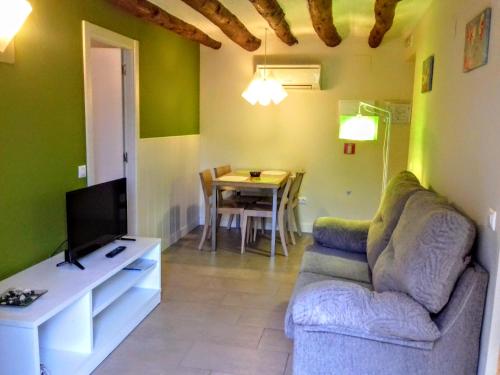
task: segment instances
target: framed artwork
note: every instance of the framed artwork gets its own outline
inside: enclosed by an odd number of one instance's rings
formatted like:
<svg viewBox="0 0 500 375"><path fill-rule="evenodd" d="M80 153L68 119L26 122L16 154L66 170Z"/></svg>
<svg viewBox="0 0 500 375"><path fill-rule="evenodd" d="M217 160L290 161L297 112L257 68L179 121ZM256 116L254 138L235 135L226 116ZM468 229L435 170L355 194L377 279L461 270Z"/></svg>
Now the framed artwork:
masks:
<svg viewBox="0 0 500 375"><path fill-rule="evenodd" d="M429 56L423 63L422 79L422 83L421 92L423 93L428 92L432 90L433 78L434 60L434 56Z"/></svg>
<svg viewBox="0 0 500 375"><path fill-rule="evenodd" d="M464 52L464 72L468 72L484 65L488 63L488 54L490 33L491 17L491 8L487 8L466 25L465 45Z"/></svg>

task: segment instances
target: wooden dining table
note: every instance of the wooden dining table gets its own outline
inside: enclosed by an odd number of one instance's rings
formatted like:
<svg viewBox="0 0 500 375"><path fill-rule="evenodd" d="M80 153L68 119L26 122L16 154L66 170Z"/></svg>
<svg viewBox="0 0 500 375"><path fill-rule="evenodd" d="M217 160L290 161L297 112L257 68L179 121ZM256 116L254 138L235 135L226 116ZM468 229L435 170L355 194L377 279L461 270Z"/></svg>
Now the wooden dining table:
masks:
<svg viewBox="0 0 500 375"><path fill-rule="evenodd" d="M278 190L285 185L290 174L288 171L276 170L266 170L262 171L260 177L250 177L250 170L244 169L240 169L221 176L213 180L212 188L213 190L212 196L215 201L212 207L212 223L217 223L217 205L218 189L222 187L230 187L241 191L253 189L259 189L263 191L272 191L272 217L271 240L271 257L275 257L276 237L276 228L278 205ZM216 225L212 225L212 250L215 251L217 247Z"/></svg>

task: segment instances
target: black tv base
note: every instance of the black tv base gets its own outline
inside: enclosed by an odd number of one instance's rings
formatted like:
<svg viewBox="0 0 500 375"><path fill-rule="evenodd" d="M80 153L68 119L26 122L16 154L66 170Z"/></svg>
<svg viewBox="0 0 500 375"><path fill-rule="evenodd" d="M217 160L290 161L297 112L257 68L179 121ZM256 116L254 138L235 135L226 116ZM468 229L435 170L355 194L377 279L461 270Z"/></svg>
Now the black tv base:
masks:
<svg viewBox="0 0 500 375"><path fill-rule="evenodd" d="M79 269L84 270L85 270L85 268L78 260L74 260L70 261L64 260L66 261L61 262L56 265L56 267L59 267L66 264L73 264L79 268Z"/></svg>

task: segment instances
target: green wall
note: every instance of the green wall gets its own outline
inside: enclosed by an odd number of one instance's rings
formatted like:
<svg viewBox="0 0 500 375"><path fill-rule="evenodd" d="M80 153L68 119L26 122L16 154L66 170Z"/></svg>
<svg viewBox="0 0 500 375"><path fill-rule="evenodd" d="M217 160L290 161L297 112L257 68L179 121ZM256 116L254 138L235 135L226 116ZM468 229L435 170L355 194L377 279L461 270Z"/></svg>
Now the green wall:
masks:
<svg viewBox="0 0 500 375"><path fill-rule="evenodd" d="M65 213L65 192L85 185L85 181L77 179L77 166L85 163L85 139L81 21L86 20L140 41L140 87L141 125L140 134L142 138L194 134L199 134L199 49L198 45L178 37L174 34L128 15L110 5L104 0L31 0L33 12L16 38L16 63L12 65L0 63L0 280L49 256L55 247L66 238Z"/></svg>

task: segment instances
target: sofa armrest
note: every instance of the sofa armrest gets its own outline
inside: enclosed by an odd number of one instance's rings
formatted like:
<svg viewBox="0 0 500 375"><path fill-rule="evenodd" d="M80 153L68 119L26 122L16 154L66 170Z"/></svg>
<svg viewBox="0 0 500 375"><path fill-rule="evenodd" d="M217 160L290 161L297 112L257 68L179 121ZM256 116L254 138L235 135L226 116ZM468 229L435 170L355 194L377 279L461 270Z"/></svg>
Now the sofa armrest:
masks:
<svg viewBox="0 0 500 375"><path fill-rule="evenodd" d="M435 324L431 319L428 311L417 302L405 294L397 292L385 292L381 293L373 292L361 285L339 280L332 280L313 283L303 288L296 296L292 307L293 321L296 325L307 326L310 330L345 334L365 338L396 341L403 341L407 340L423 342L433 342L440 337L440 332Z"/></svg>
<svg viewBox="0 0 500 375"><path fill-rule="evenodd" d="M331 217L321 217L316 219L313 226L313 236L316 242L323 246L342 250L362 253L366 253L366 245L370 221L345 220Z"/></svg>

